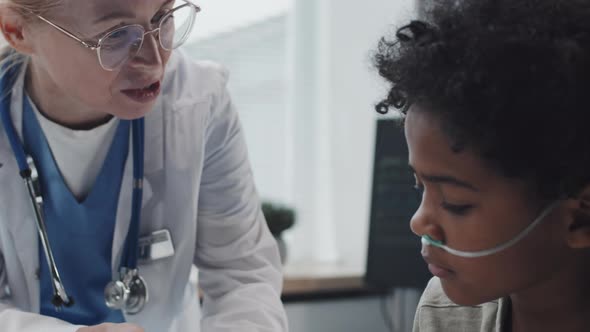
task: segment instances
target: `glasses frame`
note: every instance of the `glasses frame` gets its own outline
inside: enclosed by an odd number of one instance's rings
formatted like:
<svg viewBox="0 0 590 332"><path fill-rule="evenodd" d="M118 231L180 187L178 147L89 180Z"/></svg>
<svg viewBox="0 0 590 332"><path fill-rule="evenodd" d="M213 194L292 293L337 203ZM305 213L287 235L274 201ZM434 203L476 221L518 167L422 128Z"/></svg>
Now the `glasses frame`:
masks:
<svg viewBox="0 0 590 332"><path fill-rule="evenodd" d="M188 6L193 8L196 11L190 24L189 31L190 32L194 23L194 19L201 10L199 6L187 0L184 0L186 3L172 9L160 18L157 29L147 30L140 24L131 24L116 28L103 33L96 43L92 43L85 41L68 30L40 15L33 14L38 18L64 34L73 39L88 49L96 52L99 63L102 68L107 71L113 71L119 68L138 53L141 49L146 35L156 33L159 44L164 50L169 51L182 45L186 40L186 36L179 45L170 49L166 48L162 43L162 41L159 37L159 33L163 22L165 22L168 17L178 10ZM131 27L140 27L144 32L141 39L141 42L135 54L131 55L124 61L123 61L114 68L105 67L102 61L100 53L103 41L113 33Z"/></svg>

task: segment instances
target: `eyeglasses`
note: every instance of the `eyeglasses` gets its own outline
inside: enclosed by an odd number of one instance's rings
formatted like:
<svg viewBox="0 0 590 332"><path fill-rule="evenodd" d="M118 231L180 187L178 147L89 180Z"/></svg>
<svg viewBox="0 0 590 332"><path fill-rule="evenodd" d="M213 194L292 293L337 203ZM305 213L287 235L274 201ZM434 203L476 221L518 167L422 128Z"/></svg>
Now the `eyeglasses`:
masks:
<svg viewBox="0 0 590 332"><path fill-rule="evenodd" d="M112 71L118 69L130 59L136 56L143 45L144 39L147 34L155 33L161 47L166 51L170 51L182 45L187 39L193 27L196 15L201 9L196 5L184 0L186 3L174 8L166 13L161 17L157 28L152 30L147 31L143 26L138 24L127 25L104 33L95 44L85 41L63 28L40 15L35 15L40 19L81 44L85 47L97 53L98 60L102 68L108 71Z"/></svg>

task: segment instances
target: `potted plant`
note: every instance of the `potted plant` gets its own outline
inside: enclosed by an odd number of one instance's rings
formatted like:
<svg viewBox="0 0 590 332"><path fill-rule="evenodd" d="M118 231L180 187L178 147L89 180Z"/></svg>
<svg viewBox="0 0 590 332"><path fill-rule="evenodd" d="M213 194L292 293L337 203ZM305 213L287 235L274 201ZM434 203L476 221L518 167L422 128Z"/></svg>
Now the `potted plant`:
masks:
<svg viewBox="0 0 590 332"><path fill-rule="evenodd" d="M282 235L283 231L292 227L295 222L295 211L288 207L268 202L262 202L262 211L264 215L270 231L276 240L278 245L282 263L285 264L287 252L286 245L281 235Z"/></svg>

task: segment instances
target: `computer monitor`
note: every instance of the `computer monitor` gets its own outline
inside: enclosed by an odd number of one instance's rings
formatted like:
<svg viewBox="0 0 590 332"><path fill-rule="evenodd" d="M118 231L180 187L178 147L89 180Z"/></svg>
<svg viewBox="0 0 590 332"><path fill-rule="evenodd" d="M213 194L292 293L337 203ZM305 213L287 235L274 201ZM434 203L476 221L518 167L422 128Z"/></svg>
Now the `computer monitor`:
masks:
<svg viewBox="0 0 590 332"><path fill-rule="evenodd" d="M398 119L380 119L377 124L373 173L368 252L365 281L371 287L387 289L401 287L424 288L431 276L420 253L421 246L420 238L411 232L409 223L420 202L420 195L414 188L415 183L412 172L408 164L408 151L403 129Z"/></svg>

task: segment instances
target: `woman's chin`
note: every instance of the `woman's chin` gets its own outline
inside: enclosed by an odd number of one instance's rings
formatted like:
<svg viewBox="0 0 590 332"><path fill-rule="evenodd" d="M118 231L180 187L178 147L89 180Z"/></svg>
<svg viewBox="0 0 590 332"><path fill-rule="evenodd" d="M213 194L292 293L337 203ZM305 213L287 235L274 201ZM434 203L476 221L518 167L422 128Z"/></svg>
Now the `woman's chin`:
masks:
<svg viewBox="0 0 590 332"><path fill-rule="evenodd" d="M147 104L136 105L138 104L132 105L126 103L120 106L116 109L111 111L111 113L118 118L126 120L132 120L137 119L143 117L153 110L155 102Z"/></svg>

